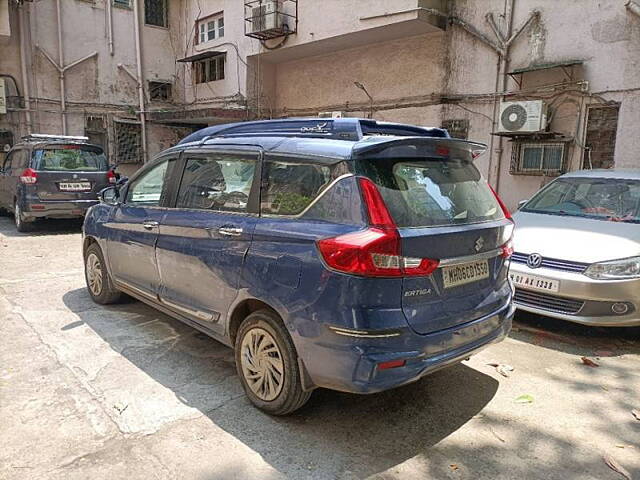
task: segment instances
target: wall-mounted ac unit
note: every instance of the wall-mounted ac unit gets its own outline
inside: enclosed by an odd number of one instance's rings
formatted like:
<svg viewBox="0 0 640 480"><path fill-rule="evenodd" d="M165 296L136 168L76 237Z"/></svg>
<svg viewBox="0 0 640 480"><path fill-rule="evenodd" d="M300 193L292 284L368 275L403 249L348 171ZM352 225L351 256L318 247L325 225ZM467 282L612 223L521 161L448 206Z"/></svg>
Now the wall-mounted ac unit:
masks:
<svg viewBox="0 0 640 480"><path fill-rule="evenodd" d="M499 132L509 132L513 133L520 132L540 132L545 130L547 125L547 106L542 100L535 101L507 102L502 102L500 106Z"/></svg>
<svg viewBox="0 0 640 480"><path fill-rule="evenodd" d="M318 117L321 118L343 118L345 114L341 111L329 111L327 112L319 112Z"/></svg>
<svg viewBox="0 0 640 480"><path fill-rule="evenodd" d="M283 21L281 13L282 11L282 6L280 1L276 0L269 0L251 9L251 33L258 33L280 28L282 27Z"/></svg>

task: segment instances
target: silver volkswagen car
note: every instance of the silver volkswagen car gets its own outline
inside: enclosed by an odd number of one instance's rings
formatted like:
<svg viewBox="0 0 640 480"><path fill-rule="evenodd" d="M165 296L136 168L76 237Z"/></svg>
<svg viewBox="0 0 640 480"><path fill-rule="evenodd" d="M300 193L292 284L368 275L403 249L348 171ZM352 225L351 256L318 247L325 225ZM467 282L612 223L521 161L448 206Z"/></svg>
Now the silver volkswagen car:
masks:
<svg viewBox="0 0 640 480"><path fill-rule="evenodd" d="M555 179L529 200L521 203L520 209L514 216L516 226L514 240L515 249L509 274L515 286L515 304L519 309L564 320L595 326L640 326L640 170L591 170L572 172Z"/></svg>

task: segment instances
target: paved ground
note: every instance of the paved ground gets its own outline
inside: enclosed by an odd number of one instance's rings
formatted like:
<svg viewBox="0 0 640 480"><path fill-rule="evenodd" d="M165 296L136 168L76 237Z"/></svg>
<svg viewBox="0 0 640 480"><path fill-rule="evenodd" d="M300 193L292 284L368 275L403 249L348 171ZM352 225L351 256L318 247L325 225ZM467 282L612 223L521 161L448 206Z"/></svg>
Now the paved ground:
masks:
<svg viewBox="0 0 640 480"><path fill-rule="evenodd" d="M307 407L289 418L270 418L251 407L240 390L230 349L136 301L108 308L92 304L83 284L79 224L47 222L36 234L17 234L7 216L0 218L0 479L245 479L351 479L371 477L389 479L523 479L624 478L605 465L607 456L640 480L640 423L630 412L640 408L640 330L589 329L521 315L510 338L458 366L437 373L413 385L374 396L356 396L317 390ZM507 363L516 369L506 379L487 362ZM581 355L599 357L597 369L580 364ZM534 401L524 405L514 400L527 393Z"/></svg>

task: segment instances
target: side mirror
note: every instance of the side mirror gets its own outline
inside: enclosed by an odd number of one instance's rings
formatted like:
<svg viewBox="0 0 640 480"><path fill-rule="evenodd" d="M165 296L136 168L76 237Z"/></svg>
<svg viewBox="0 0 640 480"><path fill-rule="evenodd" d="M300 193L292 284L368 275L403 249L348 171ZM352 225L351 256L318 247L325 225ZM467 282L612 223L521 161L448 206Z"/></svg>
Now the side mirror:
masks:
<svg viewBox="0 0 640 480"><path fill-rule="evenodd" d="M520 210L528 201L528 199L524 199L526 200L522 200L518 202L518 210Z"/></svg>
<svg viewBox="0 0 640 480"><path fill-rule="evenodd" d="M110 186L100 191L99 198L101 202L110 205L115 205L119 204L119 189L115 186Z"/></svg>

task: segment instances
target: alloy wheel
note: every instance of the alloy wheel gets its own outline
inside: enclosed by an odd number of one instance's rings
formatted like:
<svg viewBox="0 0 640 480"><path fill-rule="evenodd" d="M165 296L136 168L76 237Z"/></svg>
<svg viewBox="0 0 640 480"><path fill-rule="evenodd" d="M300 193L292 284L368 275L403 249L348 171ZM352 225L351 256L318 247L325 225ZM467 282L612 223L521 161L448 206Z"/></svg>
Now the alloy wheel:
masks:
<svg viewBox="0 0 640 480"><path fill-rule="evenodd" d="M86 265L87 281L89 288L91 292L94 296L99 296L102 291L103 285L102 266L100 260L95 253L91 253L87 256Z"/></svg>
<svg viewBox="0 0 640 480"><path fill-rule="evenodd" d="M283 388L284 380L284 364L281 352L277 344L271 334L262 328L256 327L248 331L242 341L240 354L242 371L247 384L253 393L263 401L271 401L278 397Z"/></svg>

